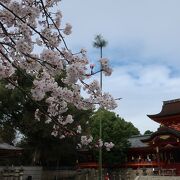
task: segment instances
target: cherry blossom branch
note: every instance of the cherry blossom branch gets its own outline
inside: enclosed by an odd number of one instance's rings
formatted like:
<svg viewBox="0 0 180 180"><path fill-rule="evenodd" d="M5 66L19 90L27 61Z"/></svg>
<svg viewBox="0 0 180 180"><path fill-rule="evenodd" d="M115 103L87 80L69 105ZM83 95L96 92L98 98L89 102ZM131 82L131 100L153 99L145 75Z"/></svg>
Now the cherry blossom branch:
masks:
<svg viewBox="0 0 180 180"><path fill-rule="evenodd" d="M40 112L44 115L52 119L53 122L57 125L65 131L63 132L67 132L70 133L72 135L76 135L75 131L73 131L69 129L68 129L64 126L60 124L51 116L50 117L46 110L43 109L42 106L32 99L30 94L28 93L22 88L9 79L8 78L6 79L5 80L21 91L37 108L40 108Z"/></svg>
<svg viewBox="0 0 180 180"><path fill-rule="evenodd" d="M31 56L32 55L26 54L22 52L22 54L32 59L37 60L42 66L43 64L42 63L44 62L44 63L49 65L53 67L53 65L47 62L46 61L42 61L42 60ZM6 29L0 21L0 25L5 35L9 37L13 43L15 45L16 45L15 41L9 36L9 34ZM12 45L10 43L0 42L2 44L4 44L14 49L15 50L17 49ZM15 67L17 68L16 65ZM41 60L42 62L41 64Z"/></svg>
<svg viewBox="0 0 180 180"><path fill-rule="evenodd" d="M30 94L29 94L22 88L9 79L7 78L4 79L15 87L17 88L28 97L28 99L32 101L36 107L40 108L41 107L36 101L32 100L32 98ZM54 123L61 127L61 128L67 132L69 132L71 134L75 135L75 132L66 128L60 124L52 117L46 112L48 111L45 111L45 110L41 108L41 113L52 119ZM11 64L17 68L18 71L19 68L17 67L12 63L11 62L7 56L0 50L1 55L8 60ZM20 69L19 71L24 75L25 75Z"/></svg>
<svg viewBox="0 0 180 180"><path fill-rule="evenodd" d="M26 22L11 10L2 3L0 1L0 5L10 12L18 19L25 24L26 24ZM47 45L46 41L48 41L48 39L42 35L42 34L29 24L26 25L29 27L40 36L45 44Z"/></svg>
<svg viewBox="0 0 180 180"><path fill-rule="evenodd" d="M103 71L105 75L109 76L112 71L108 64L108 60L104 58L100 59L101 69L94 72L92 67L90 73L87 73L87 66L89 63L85 50L81 50L79 54L74 54L69 50L67 45L63 36L71 34L71 25L67 23L64 29L63 28L59 28L62 16L60 11L53 13L50 11L53 6L58 0L45 1L41 0L38 1L34 0L28 1L24 0L20 1L12 0L1 0L0 5L2 9L0 13L0 32L1 36L0 45L0 78L9 79L10 83L13 83L17 89L19 85L12 81L16 76L19 76L18 72L26 78L30 78L31 82L32 83L27 97L31 98L33 102L38 103L34 106L41 109L37 109L35 114L37 118L42 114L46 116L48 122L53 122L54 124L53 134L57 136L59 133L64 134L74 134L70 128L68 132L69 125L73 122L72 115L66 115L69 103L79 109L89 109L94 107L94 103L107 109L112 109L116 107L116 103L110 94L101 92L98 81L93 81L89 83L85 83L85 80L89 77ZM81 95L81 90L83 86L89 97L85 98ZM47 106L41 107L41 101ZM59 76L59 81L55 78ZM25 93L23 89L21 93ZM76 131L80 132L80 128Z"/></svg>
<svg viewBox="0 0 180 180"><path fill-rule="evenodd" d="M43 0L40 0L42 4L43 9L45 13L47 16L48 17L50 18L53 24L57 30L59 35L61 38L64 44L65 48L69 51L69 50L65 41L62 35L61 34L59 29L56 25L53 19L50 15L51 14L48 14L46 10L44 5ZM48 22L48 21L47 20L47 22Z"/></svg>

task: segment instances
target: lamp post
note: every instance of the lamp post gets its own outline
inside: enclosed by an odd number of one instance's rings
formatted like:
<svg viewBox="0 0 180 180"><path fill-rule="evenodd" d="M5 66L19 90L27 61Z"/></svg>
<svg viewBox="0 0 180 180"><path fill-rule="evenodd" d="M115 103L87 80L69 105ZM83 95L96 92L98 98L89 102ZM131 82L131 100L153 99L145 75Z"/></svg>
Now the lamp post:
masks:
<svg viewBox="0 0 180 180"><path fill-rule="evenodd" d="M107 41L103 39L102 35L98 34L100 35L98 35L95 37L95 41L93 43L93 47L101 49L100 50L100 58L102 58L102 52L103 46L104 48L107 44ZM101 180L102 180L102 148L103 147L99 146L99 162L98 166L99 168L99 172L98 179ZM102 120L100 117L99 126L99 140L102 140ZM100 63L100 86L102 92L102 66ZM100 145L100 142L99 143Z"/></svg>

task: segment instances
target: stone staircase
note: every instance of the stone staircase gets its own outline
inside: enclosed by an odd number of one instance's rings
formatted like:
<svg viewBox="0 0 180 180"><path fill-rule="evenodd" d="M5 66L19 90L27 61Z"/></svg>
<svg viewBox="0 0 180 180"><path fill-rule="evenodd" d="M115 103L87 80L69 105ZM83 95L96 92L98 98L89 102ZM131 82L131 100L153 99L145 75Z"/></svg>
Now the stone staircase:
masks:
<svg viewBox="0 0 180 180"><path fill-rule="evenodd" d="M133 180L180 180L180 176L138 176Z"/></svg>

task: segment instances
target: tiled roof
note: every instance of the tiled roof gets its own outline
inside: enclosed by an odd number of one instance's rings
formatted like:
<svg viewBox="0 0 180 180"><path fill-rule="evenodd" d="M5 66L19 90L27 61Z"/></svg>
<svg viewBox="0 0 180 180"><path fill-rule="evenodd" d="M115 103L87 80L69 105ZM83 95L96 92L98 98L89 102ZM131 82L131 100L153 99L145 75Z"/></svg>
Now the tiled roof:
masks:
<svg viewBox="0 0 180 180"><path fill-rule="evenodd" d="M152 119L155 118L167 116L178 115L180 115L180 99L173 99L175 100L164 101L163 104L161 112L157 114L153 115L147 115L148 117Z"/></svg>
<svg viewBox="0 0 180 180"><path fill-rule="evenodd" d="M147 142L153 140L156 136L165 135L172 135L178 138L180 138L180 131L175 130L164 126L163 126L159 128L158 129L158 130L149 136L150 137L142 140L143 142Z"/></svg>
<svg viewBox="0 0 180 180"><path fill-rule="evenodd" d="M141 141L142 140L150 138L151 135L139 135L137 136L133 136L127 140L130 142L131 146L131 148L138 148L147 147L149 146Z"/></svg>
<svg viewBox="0 0 180 180"><path fill-rule="evenodd" d="M16 147L6 143L0 143L0 150L16 150L14 151L18 150L22 150L22 148Z"/></svg>

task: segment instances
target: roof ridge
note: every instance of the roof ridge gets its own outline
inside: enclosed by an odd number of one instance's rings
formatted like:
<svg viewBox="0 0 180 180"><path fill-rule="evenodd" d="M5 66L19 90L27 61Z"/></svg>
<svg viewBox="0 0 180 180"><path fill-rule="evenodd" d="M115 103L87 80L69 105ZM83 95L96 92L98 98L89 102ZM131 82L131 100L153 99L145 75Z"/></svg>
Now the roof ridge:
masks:
<svg viewBox="0 0 180 180"><path fill-rule="evenodd" d="M149 136L154 133L150 133L152 134L148 134L140 135L142 134L138 135L133 135L129 138L141 137L144 137Z"/></svg>
<svg viewBox="0 0 180 180"><path fill-rule="evenodd" d="M180 102L180 98L176 99L164 101L163 102L164 106L166 104L168 104L176 102Z"/></svg>

